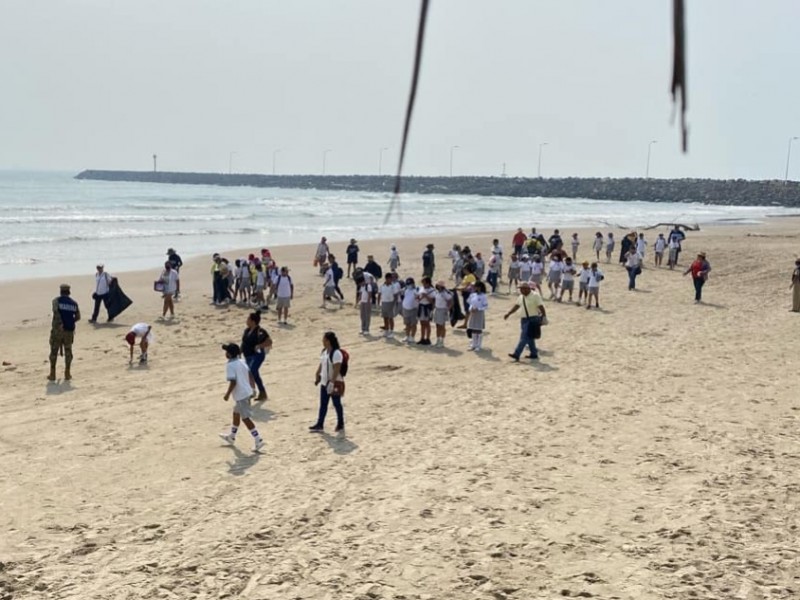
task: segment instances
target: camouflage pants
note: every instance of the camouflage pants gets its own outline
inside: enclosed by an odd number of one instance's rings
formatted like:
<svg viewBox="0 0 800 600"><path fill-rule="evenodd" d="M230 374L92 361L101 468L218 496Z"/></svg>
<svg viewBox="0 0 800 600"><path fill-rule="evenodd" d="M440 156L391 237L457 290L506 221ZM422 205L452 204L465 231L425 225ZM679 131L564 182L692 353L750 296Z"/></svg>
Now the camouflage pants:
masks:
<svg viewBox="0 0 800 600"><path fill-rule="evenodd" d="M55 362L62 346L66 364L71 363L73 356L72 351L72 347L74 339L74 331L67 331L52 329L50 336L50 361Z"/></svg>

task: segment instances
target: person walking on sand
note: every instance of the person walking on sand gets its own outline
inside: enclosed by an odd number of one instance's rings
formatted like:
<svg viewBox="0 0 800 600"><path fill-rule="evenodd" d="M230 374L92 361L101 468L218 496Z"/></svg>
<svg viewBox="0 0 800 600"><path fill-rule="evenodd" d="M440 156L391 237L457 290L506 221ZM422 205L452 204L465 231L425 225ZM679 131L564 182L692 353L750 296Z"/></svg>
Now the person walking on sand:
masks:
<svg viewBox="0 0 800 600"><path fill-rule="evenodd" d="M167 252L168 261L170 262L172 269L179 273L183 263L181 258L173 248L169 248ZM177 289L174 296L175 301L180 299L180 280L178 279Z"/></svg>
<svg viewBox="0 0 800 600"><path fill-rule="evenodd" d="M612 258L616 243L614 237L613 232L609 232L607 236L606 249L606 263L610 263ZM599 262L599 256L598 259Z"/></svg>
<svg viewBox="0 0 800 600"><path fill-rule="evenodd" d="M514 249L514 253L518 256L521 256L523 252L523 248L527 239L527 235L523 232L522 228L518 228L512 238L512 245Z"/></svg>
<svg viewBox="0 0 800 600"><path fill-rule="evenodd" d="M596 260L600 261L600 254L603 248L603 237L601 232L596 232L595 237L593 244L593 249L596 254Z"/></svg>
<svg viewBox="0 0 800 600"><path fill-rule="evenodd" d="M474 291L469 297L467 301L468 308L468 321L467 323L468 333L471 333L471 342L468 347L468 350L478 352L482 350L482 342L483 332L486 326L486 311L488 308L488 302L485 285L481 280L474 283Z"/></svg>
<svg viewBox="0 0 800 600"><path fill-rule="evenodd" d="M518 256L516 253L512 254L509 266L508 275L508 293L511 293L512 286L517 285L519 282L521 268L521 264Z"/></svg>
<svg viewBox="0 0 800 600"><path fill-rule="evenodd" d="M234 446L240 423L243 422L251 434L255 442L254 451L258 452L264 447L265 443L252 420L252 412L250 401L253 391L251 384L251 373L247 366L240 358L241 351L238 345L234 343L222 345L227 357L226 372L226 379L228 383L228 388L222 399L226 401L233 397L234 402L231 427L229 433L225 434L220 433L219 436L227 445Z"/></svg>
<svg viewBox="0 0 800 600"><path fill-rule="evenodd" d="M265 386L260 375L259 370L272 347L273 343L269 333L261 327L261 311L255 311L248 316L242 338L241 351L245 362L251 374L251 386L255 385L258 391L257 401L266 401L268 398Z"/></svg>
<svg viewBox="0 0 800 600"><path fill-rule="evenodd" d="M636 277L641 274L642 270L641 266L642 262L642 258L634 246L631 246L626 255L625 267L628 272L629 278L628 290L631 291L635 290L636 286Z"/></svg>
<svg viewBox="0 0 800 600"><path fill-rule="evenodd" d="M280 272L275 279L276 299L276 305L278 321L279 324L288 324L288 311L290 307L294 292L294 286L287 267L281 267Z"/></svg>
<svg viewBox="0 0 800 600"><path fill-rule="evenodd" d="M173 299L177 294L179 283L179 276L178 271L173 268L171 261L166 261L160 276L160 281L163 286L162 296L163 300L162 319L166 317L168 310L171 318L174 318L174 304Z"/></svg>
<svg viewBox="0 0 800 600"><path fill-rule="evenodd" d="M371 300L372 290L372 283L362 278L358 284L355 307L359 309L360 321L360 335L368 336L371 322L372 304Z"/></svg>
<svg viewBox="0 0 800 600"><path fill-rule="evenodd" d="M588 294L586 310L590 309L592 298L595 298L595 307L599 310L599 293L600 283L604 278L604 274L599 270L596 262L593 262L590 267L587 286Z"/></svg>
<svg viewBox="0 0 800 600"><path fill-rule="evenodd" d="M326 264L325 268L323 284L322 303L321 308L327 308L327 300L333 301L338 299L336 292L336 288L335 277L333 268ZM342 300L338 300L340 309L342 305Z"/></svg>
<svg viewBox="0 0 800 600"><path fill-rule="evenodd" d="M389 271L396 272L401 263L400 262L400 257L395 244L390 246L389 260L387 262L389 267Z"/></svg>
<svg viewBox="0 0 800 600"><path fill-rule="evenodd" d="M503 248L498 239L493 239L491 253L497 268L498 281L502 280L502 276L503 262L504 257ZM490 258L489 265L493 264Z"/></svg>
<svg viewBox="0 0 800 600"><path fill-rule="evenodd" d="M800 258L795 260L794 270L792 274L790 288L793 292L792 299L792 312L800 312Z"/></svg>
<svg viewBox="0 0 800 600"><path fill-rule="evenodd" d="M571 243L572 257L572 261L577 261L577 254L580 243L578 233L572 233Z"/></svg>
<svg viewBox="0 0 800 600"><path fill-rule="evenodd" d="M356 239L352 238L350 242L346 249L347 265L347 278L351 278L351 269L354 271L357 267L358 263L358 259L359 247L357 243Z"/></svg>
<svg viewBox="0 0 800 600"><path fill-rule="evenodd" d="M422 257L423 273L423 277L427 277L432 278L434 274L435 269L435 265L434 244L430 243L426 245L426 249L423 253Z"/></svg>
<svg viewBox="0 0 800 600"><path fill-rule="evenodd" d="M529 282L521 282L519 287L520 295L516 302L504 316L504 321L520 309L524 312L520 319L520 338L514 351L507 356L518 362L526 345L529 350L528 358L532 360L538 359L538 352L535 341L537 334L540 335L542 325L546 323L546 312L542 297L537 293L532 293Z"/></svg>
<svg viewBox="0 0 800 600"><path fill-rule="evenodd" d="M435 347L444 347L448 321L450 317L450 311L453 305L453 293L446 288L446 284L444 280L438 280L435 285L434 306L433 322L434 321L436 328L437 339Z"/></svg>
<svg viewBox="0 0 800 600"><path fill-rule="evenodd" d="M125 339L129 346L130 354L129 363L133 364L133 358L134 348L137 337L140 338L140 347L141 353L139 360L139 364L146 364L148 359L148 349L153 341L152 328L149 324L141 322L134 325L126 335Z"/></svg>
<svg viewBox="0 0 800 600"><path fill-rule="evenodd" d="M695 303L700 303L702 300L702 289L708 277L708 275L711 269L710 263L706 260L706 255L704 252L700 252L687 270L683 274L684 276L691 273L695 292Z"/></svg>
<svg viewBox="0 0 800 600"><path fill-rule="evenodd" d="M329 250L327 242L327 238L323 236L315 251L314 266L319 266L319 275L324 275L328 258Z"/></svg>
<svg viewBox="0 0 800 600"><path fill-rule="evenodd" d="M329 400L332 400L337 417L336 432L343 432L345 427L344 414L342 400L345 390L344 378L347 368L345 361L345 352L340 348L340 344L334 332L328 331L322 337L323 349L320 355L320 362L315 375L315 386L319 386L320 394L320 401L317 422L308 429L312 433L322 433L324 429L324 424L328 408Z"/></svg>
<svg viewBox="0 0 800 600"><path fill-rule="evenodd" d="M574 278L577 274L577 270L571 257L565 257L563 269L562 282L559 296L558 297L558 302L562 302L565 292L569 292L568 302L572 303L573 299Z"/></svg>
<svg viewBox="0 0 800 600"><path fill-rule="evenodd" d="M636 250L643 262L645 260L646 249L648 244L644 237L644 233L639 233L636 242Z"/></svg>
<svg viewBox="0 0 800 600"><path fill-rule="evenodd" d="M588 301L588 286L590 274L591 272L588 261L584 260L578 273L579 291L578 298L576 305L580 306L584 299Z"/></svg>
<svg viewBox="0 0 800 600"><path fill-rule="evenodd" d="M70 297L71 289L68 284L60 284L60 295L52 301L52 308L53 316L49 341L50 345L50 353L49 357L50 367L50 372L47 378L50 382L56 380L56 364L59 353L63 352L65 364L64 380L71 380L71 366L73 355L72 349L76 324L81 318L78 304Z"/></svg>
<svg viewBox="0 0 800 600"><path fill-rule="evenodd" d="M100 262L96 268L95 280L96 280L95 290L92 296L94 300L94 308L89 323L96 323L99 313L101 302L108 312L110 288L114 277L104 270L104 265ZM113 322L113 318L109 317L106 321Z"/></svg>
<svg viewBox="0 0 800 600"><path fill-rule="evenodd" d="M659 268L663 263L663 257L665 250L667 246L667 241L663 233L659 233L659 234L654 243L654 265Z"/></svg>

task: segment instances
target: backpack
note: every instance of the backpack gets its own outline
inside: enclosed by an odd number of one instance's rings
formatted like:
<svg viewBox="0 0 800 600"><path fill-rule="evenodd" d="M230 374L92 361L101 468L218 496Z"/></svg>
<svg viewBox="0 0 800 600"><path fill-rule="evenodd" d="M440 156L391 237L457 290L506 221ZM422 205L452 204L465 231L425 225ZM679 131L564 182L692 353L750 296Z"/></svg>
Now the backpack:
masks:
<svg viewBox="0 0 800 600"><path fill-rule="evenodd" d="M341 347L339 350L342 355L342 363L340 367L340 376L345 377L348 371L349 365L349 353Z"/></svg>
<svg viewBox="0 0 800 600"><path fill-rule="evenodd" d="M341 280L344 274L343 270L338 264L334 265L333 270L334 281L337 282Z"/></svg>

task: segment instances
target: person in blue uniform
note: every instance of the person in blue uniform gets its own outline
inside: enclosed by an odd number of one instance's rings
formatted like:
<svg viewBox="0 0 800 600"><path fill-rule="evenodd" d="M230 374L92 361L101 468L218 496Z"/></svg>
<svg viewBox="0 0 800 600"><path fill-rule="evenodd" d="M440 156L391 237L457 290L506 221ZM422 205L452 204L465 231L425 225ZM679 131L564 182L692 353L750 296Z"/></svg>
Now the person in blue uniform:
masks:
<svg viewBox="0 0 800 600"><path fill-rule="evenodd" d="M56 366L59 353L63 353L65 364L64 380L71 380L71 365L73 357L72 348L76 326L76 322L80 320L81 316L78 304L70 296L71 290L69 284L61 284L59 296L53 300L52 305L53 316L50 337L50 372L47 380L56 381Z"/></svg>

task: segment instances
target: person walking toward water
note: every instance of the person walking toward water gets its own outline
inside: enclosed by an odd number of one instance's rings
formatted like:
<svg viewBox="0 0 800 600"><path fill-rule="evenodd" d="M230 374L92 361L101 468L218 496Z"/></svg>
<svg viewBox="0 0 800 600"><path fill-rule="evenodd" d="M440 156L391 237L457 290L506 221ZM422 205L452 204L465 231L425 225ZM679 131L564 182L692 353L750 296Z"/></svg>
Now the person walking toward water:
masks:
<svg viewBox="0 0 800 600"><path fill-rule="evenodd" d="M505 320L522 308L523 312L520 321L520 338L514 351L507 356L518 362L523 350L527 346L529 350L528 358L533 360L538 359L538 352L535 341L536 332L544 322L546 314L542 297L537 293L533 293L529 283L522 281L519 287L520 295L514 305L504 316Z"/></svg>
<svg viewBox="0 0 800 600"><path fill-rule="evenodd" d="M168 261L164 263L164 269L160 276L160 281L163 287L162 295L163 299L162 319L166 317L168 310L171 318L174 318L174 304L173 299L177 293L179 284L179 274L172 266L172 262Z"/></svg>
<svg viewBox="0 0 800 600"><path fill-rule="evenodd" d="M606 263L610 263L612 258L615 247L615 240L613 234L613 232L609 232L607 237L606 250ZM598 259L599 262L599 256Z"/></svg>
<svg viewBox="0 0 800 600"><path fill-rule="evenodd" d="M695 292L695 303L700 303L702 300L702 289L708 277L711 267L706 258L706 254L703 252L697 254L697 257L683 274L684 276L691 273Z"/></svg>
<svg viewBox="0 0 800 600"><path fill-rule="evenodd" d="M109 305L109 299L110 287L115 277L104 271L104 265L101 263L96 266L97 271L95 275L96 283L95 290L93 294L94 304L93 312L89 323L96 323L99 313L101 302L108 312ZM113 322L113 318L109 316L107 322Z"/></svg>
<svg viewBox="0 0 800 600"><path fill-rule="evenodd" d="M601 232L596 232L595 237L593 244L593 249L596 254L596 260L600 261L600 254L603 248L603 237Z"/></svg>
<svg viewBox="0 0 800 600"><path fill-rule="evenodd" d="M517 285L519 281L521 267L519 257L515 252L511 257L508 273L508 278L509 282L508 289L508 293L510 294L513 285Z"/></svg>
<svg viewBox="0 0 800 600"><path fill-rule="evenodd" d="M638 238L636 242L636 250L643 262L645 258L646 249L648 244L644 237L644 233L639 233Z"/></svg>
<svg viewBox="0 0 800 600"><path fill-rule="evenodd" d="M52 301L52 308L53 316L49 341L50 345L50 353L49 357L50 367L50 372L47 378L51 382L56 380L56 366L59 353L63 353L65 364L64 380L71 380L71 365L73 358L72 349L76 324L81 318L78 304L70 297L71 289L68 284L60 284L60 295Z"/></svg>
<svg viewBox="0 0 800 600"><path fill-rule="evenodd" d="M793 294L792 297L792 312L800 312L800 257L795 262L795 267L792 274L790 289L792 289Z"/></svg>
<svg viewBox="0 0 800 600"><path fill-rule="evenodd" d="M389 258L388 262L389 270L393 272L396 272L401 263L400 264L400 259L399 254L395 245L391 245L390 250Z"/></svg>
<svg viewBox="0 0 800 600"><path fill-rule="evenodd" d="M339 341L334 332L328 331L322 336L323 349L320 355L320 362L315 375L315 386L319 386L320 398L318 417L316 423L308 428L311 433L322 433L324 429L324 424L328 408L329 400L332 400L337 417L336 432L343 432L345 427L344 414L342 400L345 390L344 377L346 373L345 352L341 350Z"/></svg>
<svg viewBox="0 0 800 600"><path fill-rule="evenodd" d="M140 346L141 354L139 360L139 364L146 364L148 359L148 351L149 347L153 341L152 328L149 324L141 322L134 325L126 335L125 339L129 346L130 354L129 363L133 364L133 358L134 348L137 337L140 338Z"/></svg>
<svg viewBox="0 0 800 600"><path fill-rule="evenodd" d="M246 364L240 359L241 351L238 345L233 342L222 346L227 358L226 371L226 378L229 387L223 397L226 402L233 396L234 403L230 433L218 435L228 445L233 446L241 422L243 422L251 434L255 442L254 451L258 452L264 447L265 443L252 420L252 412L250 401L253 391L251 384L251 373Z"/></svg>
<svg viewBox="0 0 800 600"><path fill-rule="evenodd" d="M252 376L251 385L255 385L259 391L256 401L266 401L268 398L265 386L260 375L259 370L272 347L273 343L267 331L261 327L261 311L255 311L248 316L242 338L241 351L245 362Z"/></svg>
<svg viewBox="0 0 800 600"><path fill-rule="evenodd" d="M358 260L359 247L355 239L351 239L349 244L346 249L347 265L347 278L350 278L351 274L351 268L353 271L357 268Z"/></svg>
<svg viewBox="0 0 800 600"><path fill-rule="evenodd" d="M578 233L572 233L571 243L572 257L572 261L577 261L577 254L580 243Z"/></svg>

